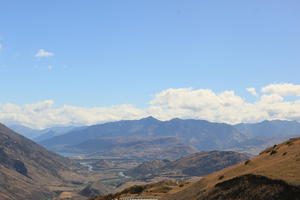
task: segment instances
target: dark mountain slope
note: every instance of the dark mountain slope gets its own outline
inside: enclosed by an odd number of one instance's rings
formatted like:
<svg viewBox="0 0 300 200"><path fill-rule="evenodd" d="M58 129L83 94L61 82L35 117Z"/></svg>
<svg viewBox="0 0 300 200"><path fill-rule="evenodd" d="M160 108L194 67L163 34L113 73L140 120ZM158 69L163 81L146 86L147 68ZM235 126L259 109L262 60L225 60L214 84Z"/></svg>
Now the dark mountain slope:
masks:
<svg viewBox="0 0 300 200"><path fill-rule="evenodd" d="M0 195L1 199L43 199L54 194L45 187L46 186L64 184L70 183L65 175L67 173L70 175L78 175L71 170L81 167L72 161L50 152L31 141L0 124Z"/></svg>

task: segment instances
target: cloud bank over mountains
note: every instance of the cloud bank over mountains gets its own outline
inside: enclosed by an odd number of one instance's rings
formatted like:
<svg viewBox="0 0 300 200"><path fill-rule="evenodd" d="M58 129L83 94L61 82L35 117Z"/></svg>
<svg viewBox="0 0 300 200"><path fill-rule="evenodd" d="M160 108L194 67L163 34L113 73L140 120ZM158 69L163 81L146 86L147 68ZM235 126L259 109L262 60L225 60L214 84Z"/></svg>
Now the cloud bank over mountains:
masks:
<svg viewBox="0 0 300 200"><path fill-rule="evenodd" d="M20 124L34 128L44 128L52 126L73 125L89 125L93 124L126 119L137 119L149 116L155 117L161 120L168 120L174 118L188 118L203 119L216 122L221 122L233 124L244 122L257 122L265 120L281 119L282 120L295 120L300 121L300 85L284 83L282 84L274 84L268 85L260 89L260 93L257 93L255 88L247 88L246 90L257 97L256 102L248 102L243 98L235 94L235 91L225 91L217 93L209 89L198 89L186 88L170 89L164 90L154 96L147 108L141 109L134 106L126 104L107 107L82 107L67 105L60 107L56 107L53 100L48 100L32 104L20 105L6 103L0 104L0 121L9 124ZM291 96L293 100L287 100L285 96Z"/></svg>

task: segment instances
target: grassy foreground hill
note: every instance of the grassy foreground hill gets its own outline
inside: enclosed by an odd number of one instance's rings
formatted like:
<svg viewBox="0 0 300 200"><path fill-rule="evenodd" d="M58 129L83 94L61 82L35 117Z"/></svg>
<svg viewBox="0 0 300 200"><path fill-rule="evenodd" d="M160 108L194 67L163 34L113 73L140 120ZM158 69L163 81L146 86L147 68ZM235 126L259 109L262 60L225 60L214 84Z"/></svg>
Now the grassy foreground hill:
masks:
<svg viewBox="0 0 300 200"><path fill-rule="evenodd" d="M255 199L274 200L278 199L285 200L296 200L300 199L300 146L300 138L293 138L281 144L268 148L255 157L242 163L229 167L209 175L205 177L198 182L192 185L186 189L168 197L163 198L163 200L203 200L215 200L219 199L226 200L246 200Z"/></svg>
<svg viewBox="0 0 300 200"><path fill-rule="evenodd" d="M179 191L188 186L190 183L186 181L180 180L182 181L167 180L154 183L143 185L135 185L127 188L119 192L114 194L102 195L89 199L92 200L108 200L121 199L125 197L133 197L131 198L138 197L150 197L148 196L155 197L159 197L163 196L167 194L176 193L174 192Z"/></svg>

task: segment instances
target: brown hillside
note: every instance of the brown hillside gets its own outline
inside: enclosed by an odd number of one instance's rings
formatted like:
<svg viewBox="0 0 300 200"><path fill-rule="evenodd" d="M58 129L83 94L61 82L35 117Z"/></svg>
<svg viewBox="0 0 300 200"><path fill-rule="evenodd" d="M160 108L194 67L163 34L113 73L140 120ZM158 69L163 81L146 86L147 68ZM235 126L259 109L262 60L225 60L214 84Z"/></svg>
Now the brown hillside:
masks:
<svg viewBox="0 0 300 200"><path fill-rule="evenodd" d="M149 161L142 164L128 171L127 174L132 177L139 178L151 177L170 176L203 176L222 169L249 159L249 156L245 154L229 151L210 151L208 152L200 152L186 156L174 161L159 160Z"/></svg>
<svg viewBox="0 0 300 200"><path fill-rule="evenodd" d="M300 138L293 138L279 145L275 145L265 150L252 159L216 172L205 177L203 179L184 190L168 197L163 200L183 200L190 199L188 200L199 199L199 200L206 199L220 199L224 200L231 199L241 199L234 195L234 189L226 192L224 188L218 187L230 182L234 182L236 179L236 185L241 185L245 188L253 188L249 190L241 190L241 188L235 188L235 194L237 193L243 196L247 196L247 192L252 194L256 192L256 198L252 199L268 199L262 197L266 194L272 194L274 198L272 199L276 199L276 195L280 195L282 191L288 191L292 194L299 194L300 176ZM247 174L257 175L255 177L263 176L269 181L263 182L259 186L255 187L253 186L258 184L252 184L257 180L249 178L253 176ZM280 180L284 183L271 187L273 180ZM246 175L248 175L246 179L241 177ZM299 199L296 195L292 199ZM212 196L213 194L217 196Z"/></svg>
<svg viewBox="0 0 300 200"><path fill-rule="evenodd" d="M125 189L120 192L113 194L104 195L100 195L96 197L91 199L92 200L111 200L124 197L129 197L150 196L156 196L160 197L173 192L171 191L177 190L177 191L181 189L181 188L185 188L189 183L185 181L181 180L182 181L167 180L169 181L160 181L160 182L143 185L135 185Z"/></svg>
<svg viewBox="0 0 300 200"><path fill-rule="evenodd" d="M248 200L260 199L267 200L287 200L300 199L300 187L292 186L281 180L273 180L268 178L264 176L248 174L249 175L245 175L239 176L234 178L217 184L208 194L204 194L202 199L215 200L223 199Z"/></svg>
<svg viewBox="0 0 300 200"><path fill-rule="evenodd" d="M80 166L68 159L48 151L42 147L9 129L0 123L0 200L37 199L44 199L55 195L55 193L49 190L48 187L62 185L72 185L73 180L79 181L81 179L74 169L78 169Z"/></svg>

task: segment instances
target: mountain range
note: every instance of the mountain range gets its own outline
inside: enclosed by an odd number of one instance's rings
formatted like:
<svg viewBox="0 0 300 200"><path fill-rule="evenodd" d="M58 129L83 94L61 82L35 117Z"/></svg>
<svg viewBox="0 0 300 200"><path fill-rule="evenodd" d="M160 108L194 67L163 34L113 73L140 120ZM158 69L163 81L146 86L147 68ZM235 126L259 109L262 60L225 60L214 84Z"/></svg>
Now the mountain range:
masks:
<svg viewBox="0 0 300 200"><path fill-rule="evenodd" d="M52 127L44 129L39 130L30 128L23 125L17 124L10 124L6 126L18 133L29 139L37 142L51 138L57 136L62 135L66 133L72 131L70 130L80 129L84 128L84 126L80 127L70 126L62 126Z"/></svg>
<svg viewBox="0 0 300 200"><path fill-rule="evenodd" d="M85 128L86 129L72 131L60 136L54 137L47 140L41 141L41 144L53 150L58 146L69 146L76 145L88 140L109 137L132 137L130 136L147 137L174 136L182 138L186 142L193 144L197 148L209 149L224 148L226 145L229 146L233 143L240 141L244 138L243 134L230 125L217 123L213 123L203 120L187 120L175 119L168 121L161 121L151 117L150 117L139 120L126 120L90 126ZM216 137L213 139L210 137Z"/></svg>
<svg viewBox="0 0 300 200"><path fill-rule="evenodd" d="M249 124L243 124L231 125L223 123L213 123L205 120L185 119L187 120L177 118L167 121L161 121L151 117L138 120L126 120L95 125L72 130L64 134L47 139L39 142L45 147L56 152L69 150L83 151L86 146L100 147L105 144L103 138L111 138L106 140L109 144L112 138L120 141L125 138L130 137L150 138L171 136L176 137L183 143L192 147L200 151L223 150L230 150L254 154L258 153L272 143L278 143L290 137L300 135L300 123L293 121L282 121L278 120L270 121L264 121L259 123ZM102 150L94 148L93 152L89 151L88 153L94 153ZM101 145L95 145L96 141L101 142Z"/></svg>

